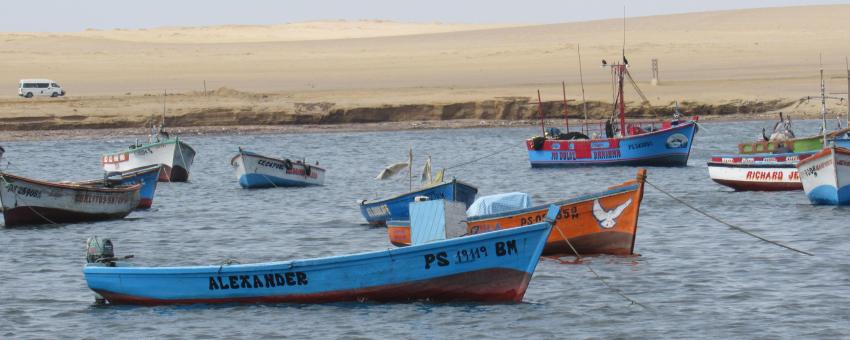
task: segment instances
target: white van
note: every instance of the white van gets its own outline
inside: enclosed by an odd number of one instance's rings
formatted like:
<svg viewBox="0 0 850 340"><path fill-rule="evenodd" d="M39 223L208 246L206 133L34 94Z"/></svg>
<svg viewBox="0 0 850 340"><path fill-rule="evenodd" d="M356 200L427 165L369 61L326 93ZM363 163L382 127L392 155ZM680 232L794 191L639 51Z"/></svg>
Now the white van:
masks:
<svg viewBox="0 0 850 340"><path fill-rule="evenodd" d="M21 79L19 85L19 96L30 98L34 96L46 96L55 97L64 96L66 92L54 81L47 79Z"/></svg>

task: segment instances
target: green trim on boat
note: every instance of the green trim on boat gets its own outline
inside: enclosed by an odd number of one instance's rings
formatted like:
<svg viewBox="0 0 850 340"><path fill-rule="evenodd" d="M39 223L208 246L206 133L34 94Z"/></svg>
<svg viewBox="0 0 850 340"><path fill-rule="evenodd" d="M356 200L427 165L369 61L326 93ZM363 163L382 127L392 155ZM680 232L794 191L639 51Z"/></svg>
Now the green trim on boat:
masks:
<svg viewBox="0 0 850 340"><path fill-rule="evenodd" d="M127 148L127 149L115 152L104 154L104 156L108 156L122 154L126 152L132 152L140 150L149 148L154 146L168 144L177 144L178 142L182 142L179 137L175 137L175 138L147 144L143 144L137 147L133 148ZM188 147L194 151L189 145L184 143L184 146Z"/></svg>

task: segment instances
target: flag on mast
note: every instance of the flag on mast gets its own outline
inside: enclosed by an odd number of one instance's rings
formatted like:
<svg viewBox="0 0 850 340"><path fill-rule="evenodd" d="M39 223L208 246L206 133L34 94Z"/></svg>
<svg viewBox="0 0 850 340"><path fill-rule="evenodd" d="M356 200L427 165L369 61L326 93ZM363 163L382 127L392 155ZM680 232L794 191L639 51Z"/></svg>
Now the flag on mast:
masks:
<svg viewBox="0 0 850 340"><path fill-rule="evenodd" d="M435 176L432 182L433 183L441 183L443 180L446 169L441 169Z"/></svg>
<svg viewBox="0 0 850 340"><path fill-rule="evenodd" d="M412 176L413 156L412 148L413 147L409 148L408 171L409 187L410 192L411 190L412 192L412 180L413 176Z"/></svg>
<svg viewBox="0 0 850 340"><path fill-rule="evenodd" d="M432 175L431 156L429 155L423 167L422 172L420 179L421 183L426 184L430 184L432 181Z"/></svg>

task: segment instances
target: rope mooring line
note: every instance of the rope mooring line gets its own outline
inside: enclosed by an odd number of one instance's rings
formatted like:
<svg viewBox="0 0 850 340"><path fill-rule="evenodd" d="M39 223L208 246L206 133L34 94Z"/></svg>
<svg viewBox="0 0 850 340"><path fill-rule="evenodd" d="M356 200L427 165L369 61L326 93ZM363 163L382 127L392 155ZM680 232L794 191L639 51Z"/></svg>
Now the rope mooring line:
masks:
<svg viewBox="0 0 850 340"><path fill-rule="evenodd" d="M564 240L570 248L574 253L578 261L586 266L589 270L600 281L611 291L620 296L631 303L631 304L635 304L645 309L649 310L650 308L627 296L620 290L612 286L600 275L594 270L590 264L583 261L583 258L571 243L559 227L556 227L553 222L553 228L557 230L559 234Z"/></svg>
<svg viewBox="0 0 850 340"><path fill-rule="evenodd" d="M498 149L497 151L493 152L477 158L473 159L472 160L459 163L446 167L445 170L447 170L457 168L471 164L492 156L493 156L511 149L509 145L508 147Z"/></svg>
<svg viewBox="0 0 850 340"><path fill-rule="evenodd" d="M644 182L667 196L678 202L703 215L721 224L728 226L728 227L765 242L802 254L810 256L814 256L814 254L774 241L765 238L743 228L729 223L709 214L664 190L648 181Z"/></svg>

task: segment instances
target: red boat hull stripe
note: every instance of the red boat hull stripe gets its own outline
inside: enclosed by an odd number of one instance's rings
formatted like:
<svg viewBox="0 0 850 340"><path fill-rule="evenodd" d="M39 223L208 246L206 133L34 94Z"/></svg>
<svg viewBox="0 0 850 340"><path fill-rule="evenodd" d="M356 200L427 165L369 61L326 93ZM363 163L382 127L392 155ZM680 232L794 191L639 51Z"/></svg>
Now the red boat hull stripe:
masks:
<svg viewBox="0 0 850 340"><path fill-rule="evenodd" d="M501 269L487 269L432 279L399 284L348 290L306 294L221 298L165 299L157 299L126 295L100 290L95 290L112 304L160 305L173 304L189 304L206 303L210 304L231 303L320 303L343 302L400 302L426 300L434 302L467 301L498 303L519 303L522 299L532 275L519 270Z"/></svg>
<svg viewBox="0 0 850 340"><path fill-rule="evenodd" d="M764 182L742 181L715 179L713 180L718 183L734 189L738 191L788 191L803 190L802 182Z"/></svg>

